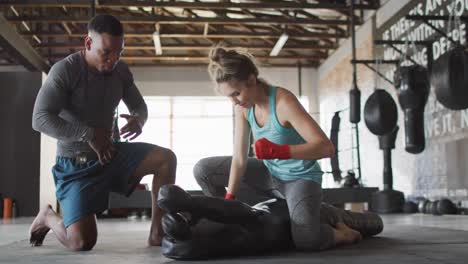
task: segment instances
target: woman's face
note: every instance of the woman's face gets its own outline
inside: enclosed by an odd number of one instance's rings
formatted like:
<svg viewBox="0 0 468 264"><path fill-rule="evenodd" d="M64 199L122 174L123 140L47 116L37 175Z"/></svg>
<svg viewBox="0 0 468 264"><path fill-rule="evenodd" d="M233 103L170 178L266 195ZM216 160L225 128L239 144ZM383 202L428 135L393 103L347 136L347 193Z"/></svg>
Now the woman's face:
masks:
<svg viewBox="0 0 468 264"><path fill-rule="evenodd" d="M218 91L224 96L228 97L232 101L233 105L238 105L245 108L251 108L254 104L253 100L254 96L255 88L253 83L255 83L255 77L253 77L253 82L250 77L247 81L239 81L233 80L231 81L218 83Z"/></svg>

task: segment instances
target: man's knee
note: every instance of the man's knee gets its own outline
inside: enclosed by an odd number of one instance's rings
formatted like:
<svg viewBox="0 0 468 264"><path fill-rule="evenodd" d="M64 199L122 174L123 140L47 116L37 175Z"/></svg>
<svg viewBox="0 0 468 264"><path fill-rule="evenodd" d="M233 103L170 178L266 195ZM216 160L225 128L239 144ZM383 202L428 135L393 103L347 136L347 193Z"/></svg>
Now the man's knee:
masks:
<svg viewBox="0 0 468 264"><path fill-rule="evenodd" d="M166 158L166 164L170 166L171 167L175 167L177 164L177 157L175 153L171 150L169 149L165 149L164 151L164 155Z"/></svg>
<svg viewBox="0 0 468 264"><path fill-rule="evenodd" d="M150 164L153 164L151 169L153 174L158 175L153 178L152 184L153 186L152 191L156 193L158 192L158 186L165 184L171 184L175 183L175 172L177 165L177 159L176 155L171 149L161 148L151 154L151 160L154 161ZM160 173L164 171L166 173Z"/></svg>
<svg viewBox="0 0 468 264"><path fill-rule="evenodd" d="M69 248L74 251L88 251L93 249L95 245L97 240L97 236L88 236L90 237L80 238L75 238L71 240L70 241Z"/></svg>
<svg viewBox="0 0 468 264"><path fill-rule="evenodd" d="M147 166L151 165L156 171L160 170L162 168L175 168L177 164L177 159L176 155L172 150L165 148L159 148L154 150L154 151L150 153L149 157L146 158L146 162Z"/></svg>
<svg viewBox="0 0 468 264"><path fill-rule="evenodd" d="M67 247L74 251L88 251L92 249L95 245L97 240L97 228L96 224L95 215L93 214L85 217L74 223L67 228Z"/></svg>

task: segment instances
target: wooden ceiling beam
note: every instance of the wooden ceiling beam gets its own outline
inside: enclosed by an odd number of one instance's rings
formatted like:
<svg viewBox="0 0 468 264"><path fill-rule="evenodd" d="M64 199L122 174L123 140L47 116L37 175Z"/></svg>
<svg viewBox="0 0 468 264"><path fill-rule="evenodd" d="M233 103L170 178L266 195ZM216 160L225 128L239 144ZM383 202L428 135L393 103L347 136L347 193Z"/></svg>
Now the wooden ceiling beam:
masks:
<svg viewBox="0 0 468 264"><path fill-rule="evenodd" d="M162 32L160 35L161 38L209 38L213 39L218 38L240 38L253 39L257 38L264 39L277 39L281 34L264 33L258 32L257 33L245 32L240 33L238 32L224 32L210 33L206 35L202 33L198 34L176 33L166 33ZM290 33L289 37L290 39L311 40L317 40L317 38L343 38L347 37L339 34L331 33L317 33L309 32L299 35L295 35ZM45 37L49 36L58 37L82 37L86 36L87 32L74 32L73 34L69 34L65 32L57 33L46 31L33 31L29 32L23 31L22 30L21 35L28 36L36 35ZM143 31L139 32L125 32L125 38L152 38L153 31Z"/></svg>
<svg viewBox="0 0 468 264"><path fill-rule="evenodd" d="M204 2L198 1L190 2L184 1L160 2L156 2L152 0L143 0L139 1L131 0L100 0L98 4L96 4L96 8L105 8L114 7L118 8L134 6L135 7L152 7L154 8L161 7L199 9L225 9L229 8L250 9L285 9L292 10L315 9L348 10L350 6L343 4L319 3L306 3L308 2L299 3L287 1L275 2L271 1L260 3L256 3L212 2ZM10 5L36 7L60 7L64 6L71 7L75 7L90 8L89 0L8 0L0 2L0 5ZM378 8L376 4L357 4L355 9L374 10Z"/></svg>
<svg viewBox="0 0 468 264"><path fill-rule="evenodd" d="M8 21L0 13L0 45L3 51L7 52L11 58L20 63L29 70L33 70L47 72L49 71L50 67L46 62L40 55L31 45L31 44L22 37L18 33L14 28L12 28Z"/></svg>
<svg viewBox="0 0 468 264"><path fill-rule="evenodd" d="M208 61L208 56L162 56L123 56L120 58L124 60L145 61ZM299 56L278 56L274 57L264 56L256 56L255 59L258 60L275 60L273 61L282 60L309 60L316 61L322 59L322 56L306 55L301 55ZM54 59L57 58L64 58L70 54L51 54L50 58Z"/></svg>
<svg viewBox="0 0 468 264"><path fill-rule="evenodd" d="M129 62L126 61L128 65L132 66L143 67L181 67L191 66L206 67L207 63L192 62L190 63L173 63L175 62L169 63L162 63L154 64L142 62L136 63L128 61ZM265 68L266 67L292 67L297 68L297 62L287 63L273 63L270 62L266 63L261 63L261 67ZM319 62L311 61L313 62L301 63L302 68L314 68L319 66Z"/></svg>
<svg viewBox="0 0 468 264"><path fill-rule="evenodd" d="M300 45L288 46L283 47L283 50L298 51L323 50L333 49L337 47L331 47L328 45L322 45L312 44L310 45L304 44ZM188 50L210 50L212 47L212 45L163 45L162 48L164 50L181 51ZM74 49L78 49L83 48L84 43L79 43L67 44L57 43L49 44L45 43L40 45L34 45L33 47L42 49L49 48L57 48ZM147 44L148 45L142 44L133 44L125 45L125 50L154 50L154 46ZM243 48L251 50L271 50L273 46L257 45L235 45L235 47Z"/></svg>
<svg viewBox="0 0 468 264"><path fill-rule="evenodd" d="M338 26L333 26L330 28L332 28L337 32L344 35L348 35L347 34L346 30L343 29ZM300 11L296 11L300 14L304 15L308 17L316 18L320 18L319 17L309 13L308 12L303 10L298 10ZM358 21L357 19L356 21Z"/></svg>
<svg viewBox="0 0 468 264"><path fill-rule="evenodd" d="M119 16L120 21L125 24L153 24L157 22L161 24L184 24L188 23L195 24L203 24L207 23L214 24L236 24L240 23L245 24L273 24L296 25L347 25L349 24L348 20L332 19L312 19L314 18L307 19L297 18L293 20L281 17L273 18L245 18L237 19L226 17L176 17L168 16L151 15L142 17L134 16ZM7 19L11 22L19 23L23 21L32 22L49 22L58 23L67 22L88 23L90 17L86 16L67 16L63 15L55 16L19 15L21 16L9 16Z"/></svg>

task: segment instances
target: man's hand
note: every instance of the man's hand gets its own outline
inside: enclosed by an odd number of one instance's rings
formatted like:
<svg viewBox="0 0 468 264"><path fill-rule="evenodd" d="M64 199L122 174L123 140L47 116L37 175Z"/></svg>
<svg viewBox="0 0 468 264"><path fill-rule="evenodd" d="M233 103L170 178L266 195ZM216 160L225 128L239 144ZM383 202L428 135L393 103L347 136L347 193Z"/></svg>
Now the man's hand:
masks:
<svg viewBox="0 0 468 264"><path fill-rule="evenodd" d="M131 115L125 114L121 114L120 117L124 118L127 120L127 124L120 129L120 135L122 135L125 139L129 138L129 140L133 140L134 139L142 133L142 129L143 125L138 118L138 116Z"/></svg>
<svg viewBox="0 0 468 264"><path fill-rule="evenodd" d="M92 140L88 142L88 143L98 156L100 163L104 165L105 164L110 162L114 154L115 150L110 137L111 135L111 131L107 129L101 128L94 128L94 135Z"/></svg>

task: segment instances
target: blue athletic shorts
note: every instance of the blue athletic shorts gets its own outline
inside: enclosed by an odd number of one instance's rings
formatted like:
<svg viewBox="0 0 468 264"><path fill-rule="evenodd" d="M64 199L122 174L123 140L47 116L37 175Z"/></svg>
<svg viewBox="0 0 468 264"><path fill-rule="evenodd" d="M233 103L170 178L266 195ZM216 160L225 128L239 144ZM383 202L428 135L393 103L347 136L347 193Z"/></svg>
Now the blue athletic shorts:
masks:
<svg viewBox="0 0 468 264"><path fill-rule="evenodd" d="M57 157L56 162L52 170L56 187L56 195L61 207L64 225L67 227L88 215L98 213L107 209L109 193L110 191L119 193L128 196L132 193L135 187L139 183L130 184L129 180L132 175L139 164L156 146L151 144L143 143L115 143L116 152L111 162L105 165L101 165L98 160L90 160L83 164L76 163L75 159L66 157Z"/></svg>

